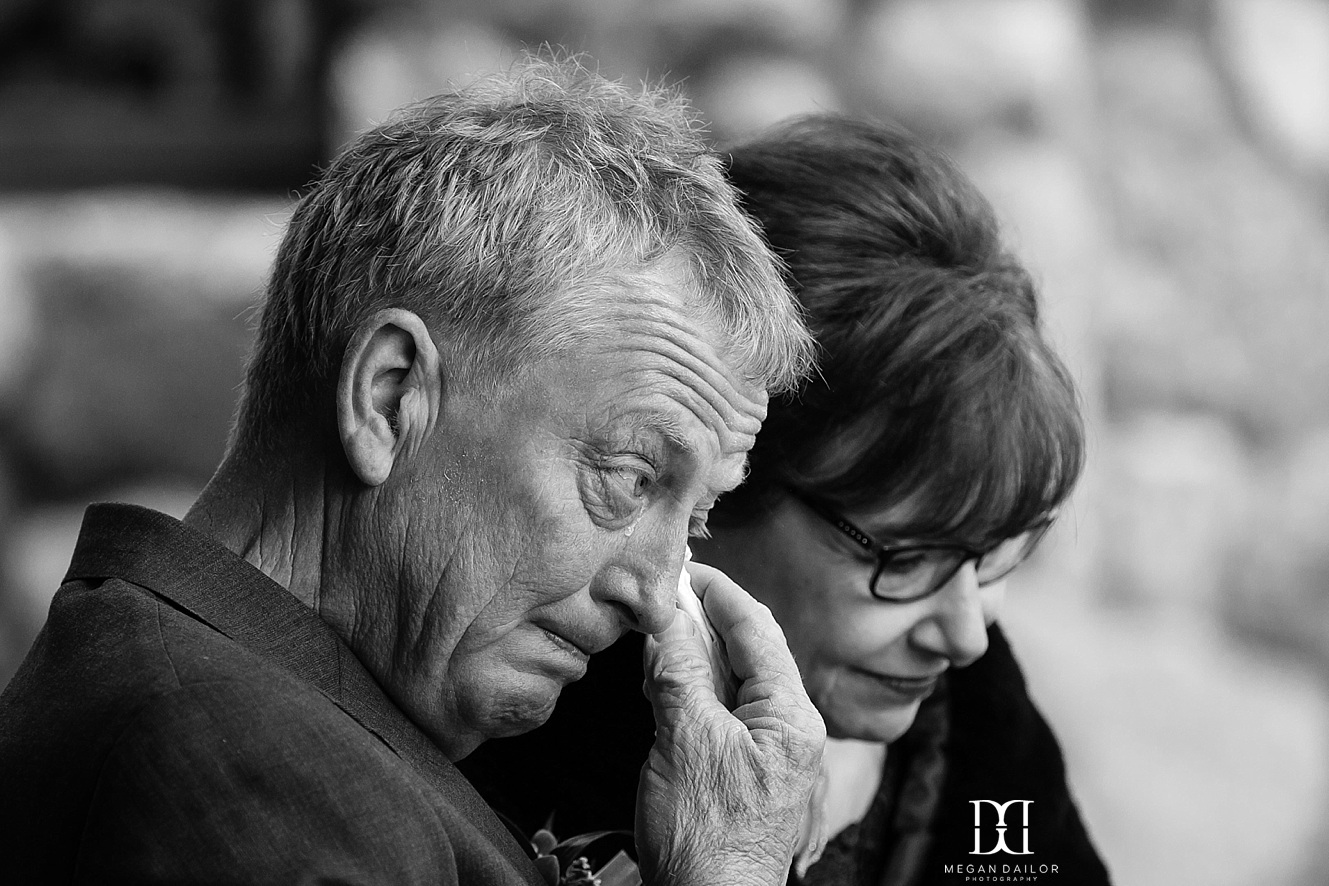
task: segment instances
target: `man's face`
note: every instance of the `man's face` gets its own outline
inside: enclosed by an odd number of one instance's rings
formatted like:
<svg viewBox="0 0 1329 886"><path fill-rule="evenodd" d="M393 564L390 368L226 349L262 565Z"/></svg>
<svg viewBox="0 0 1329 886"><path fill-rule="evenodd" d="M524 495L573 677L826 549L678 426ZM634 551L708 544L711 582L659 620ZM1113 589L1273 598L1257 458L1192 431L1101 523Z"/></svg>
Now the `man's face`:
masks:
<svg viewBox="0 0 1329 886"><path fill-rule="evenodd" d="M528 731L547 719L562 687L584 675L589 655L604 649L628 630L660 631L673 619L675 587L690 526L695 530L718 495L738 485L766 407L766 393L734 376L682 303L682 290L671 274L661 271L645 286L625 293L602 310L603 332L585 352L543 363L497 403L464 390L446 390L438 426L415 462L422 467L393 479L398 517L385 541L396 578L357 617L355 639L374 645L367 658L391 695L456 760L483 739Z"/></svg>

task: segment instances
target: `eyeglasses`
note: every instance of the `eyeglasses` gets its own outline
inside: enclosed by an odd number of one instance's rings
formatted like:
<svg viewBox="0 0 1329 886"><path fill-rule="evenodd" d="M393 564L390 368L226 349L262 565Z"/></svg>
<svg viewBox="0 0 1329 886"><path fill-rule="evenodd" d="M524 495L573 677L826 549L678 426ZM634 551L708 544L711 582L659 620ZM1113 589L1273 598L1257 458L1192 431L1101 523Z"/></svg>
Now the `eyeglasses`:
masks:
<svg viewBox="0 0 1329 886"><path fill-rule="evenodd" d="M966 563L973 561L979 586L992 584L1006 577L1032 553L1055 520L1056 513L1048 514L1021 533L987 548L974 548L958 544L932 543L882 544L828 506L795 490L790 490L795 498L850 538L858 545L875 556L876 564L869 583L869 590L874 598L890 603L905 603L920 600L934 593L947 584Z"/></svg>

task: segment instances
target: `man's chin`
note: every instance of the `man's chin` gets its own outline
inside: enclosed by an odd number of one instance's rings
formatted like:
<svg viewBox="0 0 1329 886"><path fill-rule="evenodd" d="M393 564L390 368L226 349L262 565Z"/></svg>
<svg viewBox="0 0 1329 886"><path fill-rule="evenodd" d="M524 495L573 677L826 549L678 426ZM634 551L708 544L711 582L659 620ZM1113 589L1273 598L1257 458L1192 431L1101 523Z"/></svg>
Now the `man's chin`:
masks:
<svg viewBox="0 0 1329 886"><path fill-rule="evenodd" d="M544 724L553 714L561 689L558 684L546 684L547 691L540 693L528 691L519 695L512 695L502 699L494 699L485 714L485 727L483 731L488 738L508 737L528 732Z"/></svg>

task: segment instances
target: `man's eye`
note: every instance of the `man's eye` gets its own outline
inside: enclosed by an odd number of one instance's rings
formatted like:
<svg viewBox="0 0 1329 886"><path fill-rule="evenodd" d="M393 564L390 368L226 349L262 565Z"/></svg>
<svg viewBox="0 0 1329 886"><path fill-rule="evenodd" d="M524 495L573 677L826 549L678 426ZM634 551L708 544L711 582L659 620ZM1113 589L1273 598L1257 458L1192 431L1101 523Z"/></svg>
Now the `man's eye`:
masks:
<svg viewBox="0 0 1329 886"><path fill-rule="evenodd" d="M654 471L647 465L634 463L632 464L613 464L601 466L600 473L604 500L611 510L617 512L636 511L642 505L642 500L648 496L656 483Z"/></svg>
<svg viewBox="0 0 1329 886"><path fill-rule="evenodd" d="M653 466L643 459L623 456L596 458L579 473L579 484L583 504L594 521L605 528L618 529L630 524L642 511L658 480Z"/></svg>
<svg viewBox="0 0 1329 886"><path fill-rule="evenodd" d="M646 493L653 483L653 478L642 472L634 472L635 476L633 483L633 494L639 497L646 494Z"/></svg>
<svg viewBox="0 0 1329 886"><path fill-rule="evenodd" d="M623 466L614 466L605 469L606 481L616 492L625 493L633 498L639 498L645 495L654 483L654 477L648 472L642 468Z"/></svg>

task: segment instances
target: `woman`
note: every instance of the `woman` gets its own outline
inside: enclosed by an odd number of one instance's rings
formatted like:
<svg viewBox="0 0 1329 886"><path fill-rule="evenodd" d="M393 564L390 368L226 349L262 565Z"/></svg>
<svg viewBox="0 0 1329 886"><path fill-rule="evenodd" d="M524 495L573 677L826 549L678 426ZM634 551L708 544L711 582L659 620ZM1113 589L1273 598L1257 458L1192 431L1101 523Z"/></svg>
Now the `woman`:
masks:
<svg viewBox="0 0 1329 886"><path fill-rule="evenodd" d="M718 503L709 520L710 539L693 539L694 558L720 568L773 609L829 732L826 792L818 813L833 836L822 857L794 879L813 883L914 884L954 882L967 865L993 865L1082 886L1108 880L1069 795L1057 743L1025 692L1024 681L996 622L1008 574L1033 551L1079 477L1083 454L1082 427L1072 380L1041 334L1035 289L1029 275L1002 246L991 207L954 166L901 130L835 116L798 121L732 153L731 175L787 268L822 350L820 373L797 394L774 402L754 448L747 483ZM519 739L486 745L462 766L494 803L527 828L538 826L551 811L556 833L630 827L638 771L652 740L651 718L640 692L639 644L621 642L565 693L550 724Z"/></svg>

